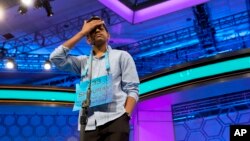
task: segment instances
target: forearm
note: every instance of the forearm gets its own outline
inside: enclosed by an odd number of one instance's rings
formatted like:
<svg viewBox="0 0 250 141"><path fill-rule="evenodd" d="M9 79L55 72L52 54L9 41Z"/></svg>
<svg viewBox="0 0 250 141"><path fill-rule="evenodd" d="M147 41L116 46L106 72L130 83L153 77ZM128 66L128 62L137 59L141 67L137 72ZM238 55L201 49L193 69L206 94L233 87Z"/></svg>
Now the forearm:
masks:
<svg viewBox="0 0 250 141"><path fill-rule="evenodd" d="M125 109L128 114L131 115L131 113L132 113L134 108L136 104L136 101L133 97L129 96L128 95L125 105Z"/></svg>
<svg viewBox="0 0 250 141"><path fill-rule="evenodd" d="M50 56L50 60L57 68L61 70L73 72L77 74L81 73L80 72L81 64L81 62L87 62L87 56L85 60L83 56L74 57L76 56L70 56L68 55L69 49L63 46L59 46L52 52Z"/></svg>
<svg viewBox="0 0 250 141"><path fill-rule="evenodd" d="M66 48L72 49L75 45L77 43L84 37L86 36L86 33L84 32L79 32L76 34L71 38L65 42L64 41L63 46L68 47Z"/></svg>

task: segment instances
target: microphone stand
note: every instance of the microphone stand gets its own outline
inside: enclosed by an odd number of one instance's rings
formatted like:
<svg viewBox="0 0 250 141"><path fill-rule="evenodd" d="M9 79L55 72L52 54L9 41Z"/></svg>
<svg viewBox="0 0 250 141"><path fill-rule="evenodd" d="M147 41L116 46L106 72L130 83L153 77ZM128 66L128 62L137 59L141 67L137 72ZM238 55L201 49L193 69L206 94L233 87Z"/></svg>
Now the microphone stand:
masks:
<svg viewBox="0 0 250 141"><path fill-rule="evenodd" d="M80 117L80 125L81 123L80 132L80 141L84 141L85 131L85 129L87 124L88 118L88 113L89 107L91 103L91 92L92 76L92 54L91 56L90 70L89 79L89 84L86 95L86 98L82 105L82 113Z"/></svg>
<svg viewBox="0 0 250 141"><path fill-rule="evenodd" d="M88 118L87 114L88 116L88 112L91 101L90 98L91 92L91 88L89 87L87 91L87 94L86 99L82 105L82 113L80 117L80 122L81 126L80 131L80 141L84 141L85 131L86 126L87 124ZM91 80L90 83L91 85Z"/></svg>

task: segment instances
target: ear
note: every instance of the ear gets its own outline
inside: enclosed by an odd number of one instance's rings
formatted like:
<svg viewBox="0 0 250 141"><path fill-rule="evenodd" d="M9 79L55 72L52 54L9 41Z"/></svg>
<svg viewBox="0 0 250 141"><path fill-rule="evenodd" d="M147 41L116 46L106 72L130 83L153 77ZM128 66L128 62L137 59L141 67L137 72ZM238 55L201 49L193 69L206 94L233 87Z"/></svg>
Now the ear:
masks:
<svg viewBox="0 0 250 141"><path fill-rule="evenodd" d="M88 34L86 39L88 44L91 45L93 44L92 40Z"/></svg>

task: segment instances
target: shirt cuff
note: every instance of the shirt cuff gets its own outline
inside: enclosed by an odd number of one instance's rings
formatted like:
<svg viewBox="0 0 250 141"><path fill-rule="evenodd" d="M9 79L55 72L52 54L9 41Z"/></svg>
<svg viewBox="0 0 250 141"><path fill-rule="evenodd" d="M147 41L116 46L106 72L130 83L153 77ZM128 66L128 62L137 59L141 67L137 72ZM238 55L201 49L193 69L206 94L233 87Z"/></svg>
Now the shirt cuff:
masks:
<svg viewBox="0 0 250 141"><path fill-rule="evenodd" d="M139 99L139 98L138 94L134 92L130 92L128 95L128 96L133 97L136 101L136 103Z"/></svg>

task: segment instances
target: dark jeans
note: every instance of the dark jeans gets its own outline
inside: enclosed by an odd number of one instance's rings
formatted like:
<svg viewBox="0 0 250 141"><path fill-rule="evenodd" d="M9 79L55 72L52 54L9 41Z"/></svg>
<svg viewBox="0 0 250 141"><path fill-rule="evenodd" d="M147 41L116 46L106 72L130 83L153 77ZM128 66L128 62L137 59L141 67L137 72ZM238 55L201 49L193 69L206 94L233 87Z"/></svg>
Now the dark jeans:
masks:
<svg viewBox="0 0 250 141"><path fill-rule="evenodd" d="M128 114L123 114L122 116L101 126L97 127L96 130L91 131L87 131L85 132L85 136L84 141L129 141L129 120L130 118L126 115Z"/></svg>

